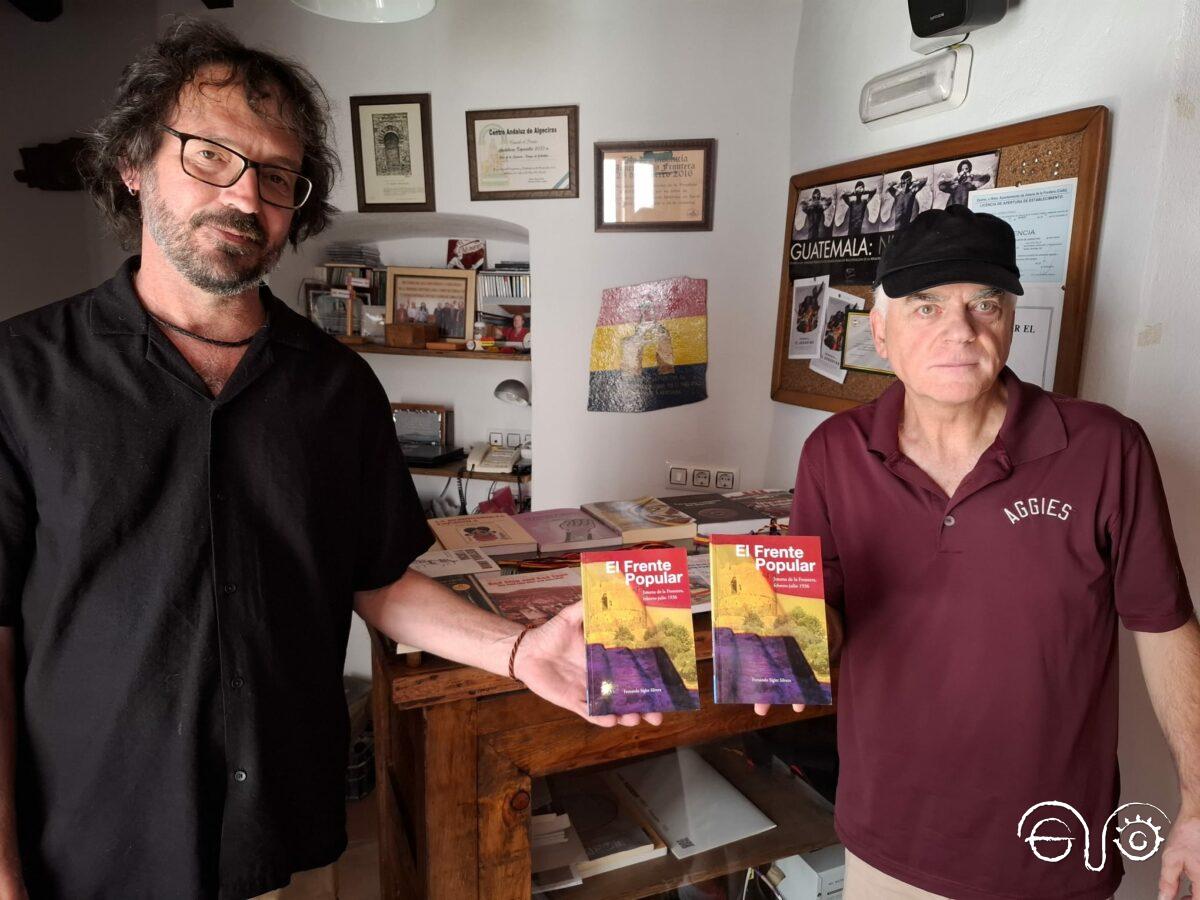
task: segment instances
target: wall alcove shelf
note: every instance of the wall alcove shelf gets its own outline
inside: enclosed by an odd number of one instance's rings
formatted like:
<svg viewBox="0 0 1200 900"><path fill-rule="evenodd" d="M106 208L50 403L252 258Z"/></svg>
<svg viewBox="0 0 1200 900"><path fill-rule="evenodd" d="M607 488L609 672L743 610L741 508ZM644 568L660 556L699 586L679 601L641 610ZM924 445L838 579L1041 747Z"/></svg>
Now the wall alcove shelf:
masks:
<svg viewBox="0 0 1200 900"><path fill-rule="evenodd" d="M531 353L502 353L486 351L453 351L399 348L376 344L357 344L350 347L360 353L373 353L399 355L436 357L460 359L527 362L531 361Z"/></svg>
<svg viewBox="0 0 1200 900"><path fill-rule="evenodd" d="M422 467L409 464L409 470L412 475L419 475L435 477L461 477L465 479L472 480L495 482L528 484L532 479L532 474L518 474L514 472L504 473L487 473L463 471L464 462L460 460L437 467Z"/></svg>

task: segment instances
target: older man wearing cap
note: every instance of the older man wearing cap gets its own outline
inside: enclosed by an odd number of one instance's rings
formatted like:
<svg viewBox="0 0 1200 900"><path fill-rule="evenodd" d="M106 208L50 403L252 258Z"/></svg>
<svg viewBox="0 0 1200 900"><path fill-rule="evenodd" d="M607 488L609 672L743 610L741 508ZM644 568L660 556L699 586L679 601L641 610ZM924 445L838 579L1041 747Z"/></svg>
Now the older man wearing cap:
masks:
<svg viewBox="0 0 1200 900"><path fill-rule="evenodd" d="M1104 826L1117 805L1118 620L1134 633L1150 696L1177 764L1183 802L1161 855L1160 897L1176 897L1182 872L1200 882L1200 633L1178 556L1154 455L1138 423L1101 404L1060 396L1020 381L1006 366L1020 284L1012 229L998 218L955 206L923 213L898 235L881 258L871 321L877 349L894 367L898 380L875 401L827 420L806 441L799 466L790 528L822 538L828 599L844 620L838 703L841 770L835 823L847 850L846 898L949 897L961 900L1108 898L1120 883L1123 867L1113 842L1123 818ZM1034 853L1017 829L1025 811L1046 800L1071 805L1087 823L1091 839L1063 807L1045 833L1074 839L1074 851L1055 864Z"/></svg>

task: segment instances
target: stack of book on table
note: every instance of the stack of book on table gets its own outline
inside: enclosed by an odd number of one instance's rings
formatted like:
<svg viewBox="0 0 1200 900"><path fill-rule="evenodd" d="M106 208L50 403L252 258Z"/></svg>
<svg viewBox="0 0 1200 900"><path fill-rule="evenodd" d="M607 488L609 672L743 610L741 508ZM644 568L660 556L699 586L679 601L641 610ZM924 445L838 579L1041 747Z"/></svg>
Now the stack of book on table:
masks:
<svg viewBox="0 0 1200 900"><path fill-rule="evenodd" d="M749 491L726 493L706 493L666 497L664 502L695 520L698 535L706 536L713 534L747 534L767 528L773 523L785 529L789 521L792 496L790 490L772 491Z"/></svg>
<svg viewBox="0 0 1200 900"><path fill-rule="evenodd" d="M671 854L681 860L772 829L776 825L691 747L675 751L601 772L565 773L534 779L530 839L534 891L548 892L581 884L585 879Z"/></svg>
<svg viewBox="0 0 1200 900"><path fill-rule="evenodd" d="M697 535L695 520L660 499L647 496L633 500L600 501L584 504L582 510L591 515L620 535L620 542L625 545L650 541L675 542L688 542Z"/></svg>
<svg viewBox="0 0 1200 900"><path fill-rule="evenodd" d="M428 523L438 541L441 549L450 550L474 549L489 556L516 556L537 553L538 543L513 517L503 513L480 514L429 519Z"/></svg>
<svg viewBox="0 0 1200 900"><path fill-rule="evenodd" d="M786 527L792 492L785 490L759 490L717 494L699 494L663 499L648 496L627 501L597 501L580 508L558 508L514 515L493 513L430 519L438 544L412 564L413 570L437 579L474 604L522 624L539 625L582 596L578 564L564 559L562 566L510 573L502 570L496 559L522 561L537 557L551 557L650 542L689 546L697 534L749 533L772 524ZM687 559L693 614L710 610L710 577L707 551ZM417 648L397 644L398 654L417 652Z"/></svg>
<svg viewBox="0 0 1200 900"><path fill-rule="evenodd" d="M696 494L662 498L646 496L631 500L594 501L579 507L542 510L511 516L501 512L430 519L440 550L476 549L487 556L513 558L535 555L547 556L649 542L687 545L698 535L751 533L773 525L787 526L793 494L786 490L755 490L726 493Z"/></svg>

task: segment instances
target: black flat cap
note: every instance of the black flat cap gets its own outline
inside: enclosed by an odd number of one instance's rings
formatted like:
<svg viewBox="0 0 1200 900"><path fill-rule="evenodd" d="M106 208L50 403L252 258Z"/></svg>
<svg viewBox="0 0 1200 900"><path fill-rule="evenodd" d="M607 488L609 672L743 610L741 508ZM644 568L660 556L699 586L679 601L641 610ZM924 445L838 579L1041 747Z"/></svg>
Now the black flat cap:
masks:
<svg viewBox="0 0 1200 900"><path fill-rule="evenodd" d="M1010 225L998 217L985 213L976 213L963 205L952 205L943 210L927 210L896 232L882 254L877 270L875 286L881 286L889 297L902 297L941 285L959 283L975 283L997 288L1016 295L1023 295L1016 258L1015 235Z"/></svg>

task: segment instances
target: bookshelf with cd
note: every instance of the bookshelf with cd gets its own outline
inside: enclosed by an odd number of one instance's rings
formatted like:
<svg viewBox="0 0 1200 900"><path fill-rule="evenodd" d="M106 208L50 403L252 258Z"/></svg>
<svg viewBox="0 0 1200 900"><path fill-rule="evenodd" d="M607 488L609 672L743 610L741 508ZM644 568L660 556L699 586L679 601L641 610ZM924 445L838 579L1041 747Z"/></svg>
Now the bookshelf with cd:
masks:
<svg viewBox="0 0 1200 900"><path fill-rule="evenodd" d="M367 339L359 332L362 320L356 304L335 304L324 328L367 362L391 400L436 403L455 410L457 427L452 448L466 452L499 434L507 447L513 434L520 443L532 439L531 411L494 393L506 381L532 384L532 356L526 347L469 350L464 346L443 349L418 346L387 346L385 338L388 267L450 271L447 242L465 234L483 240L496 260L517 260L528 278L529 231L514 223L480 216L434 213L344 213L339 215L321 242L310 242L301 252L284 259L272 280L277 290L294 298L293 307L312 319L309 293L328 290L349 276L365 278L372 297L372 332ZM443 466L426 469L411 467L423 503L431 503L455 474ZM464 479L467 506L486 501L509 477ZM532 477L527 464L520 475L511 475L519 500L530 497ZM473 314L466 317L466 337L473 337ZM529 304L529 296L518 296L517 304Z"/></svg>
<svg viewBox="0 0 1200 900"><path fill-rule="evenodd" d="M527 333L531 314L531 274L527 262L507 262L475 270L475 299L465 340L446 339L444 343L462 343L460 347L393 346L384 341L380 326L387 318L388 266L382 265L377 248L334 244L319 267L317 277L306 279L303 288L305 313L323 328L361 353L454 359L528 361L532 358L527 341L525 347L501 337L502 330L513 326L519 315ZM343 302L330 313L318 309L317 302L336 303L338 297ZM350 305L348 291L353 288L356 300L365 297L365 303Z"/></svg>

